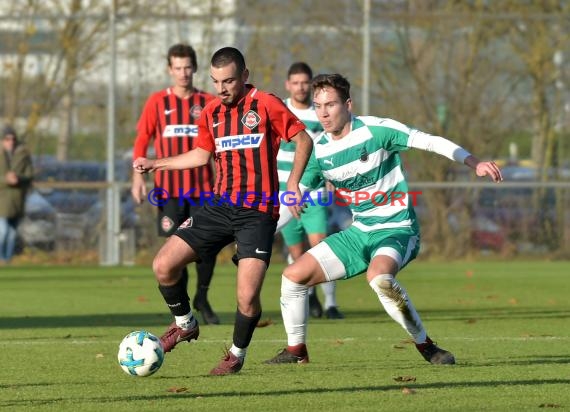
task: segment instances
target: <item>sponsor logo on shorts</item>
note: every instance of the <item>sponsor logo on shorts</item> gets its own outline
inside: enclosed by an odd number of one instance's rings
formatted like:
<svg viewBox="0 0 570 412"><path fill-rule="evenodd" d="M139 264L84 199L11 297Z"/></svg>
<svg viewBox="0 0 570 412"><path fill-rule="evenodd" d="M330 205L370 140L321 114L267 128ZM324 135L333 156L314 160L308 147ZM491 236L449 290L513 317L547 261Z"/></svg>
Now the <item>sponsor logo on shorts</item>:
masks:
<svg viewBox="0 0 570 412"><path fill-rule="evenodd" d="M179 226L179 229L189 228L192 227L193 223L193 217L191 217L187 219Z"/></svg>
<svg viewBox="0 0 570 412"><path fill-rule="evenodd" d="M163 216L161 220L161 227L164 232L169 232L174 226L174 221L167 216Z"/></svg>

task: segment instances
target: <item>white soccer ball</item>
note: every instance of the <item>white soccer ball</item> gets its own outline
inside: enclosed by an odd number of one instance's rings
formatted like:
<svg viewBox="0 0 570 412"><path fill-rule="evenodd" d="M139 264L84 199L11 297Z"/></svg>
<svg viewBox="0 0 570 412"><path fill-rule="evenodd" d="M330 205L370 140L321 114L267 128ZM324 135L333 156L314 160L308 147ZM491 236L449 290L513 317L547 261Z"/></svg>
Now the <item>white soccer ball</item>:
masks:
<svg viewBox="0 0 570 412"><path fill-rule="evenodd" d="M140 331L134 331L125 336L119 346L118 357L118 362L124 372L132 376L139 376L141 377L153 375L162 365L164 358L164 352L159 339L155 336L147 331L142 330Z"/></svg>

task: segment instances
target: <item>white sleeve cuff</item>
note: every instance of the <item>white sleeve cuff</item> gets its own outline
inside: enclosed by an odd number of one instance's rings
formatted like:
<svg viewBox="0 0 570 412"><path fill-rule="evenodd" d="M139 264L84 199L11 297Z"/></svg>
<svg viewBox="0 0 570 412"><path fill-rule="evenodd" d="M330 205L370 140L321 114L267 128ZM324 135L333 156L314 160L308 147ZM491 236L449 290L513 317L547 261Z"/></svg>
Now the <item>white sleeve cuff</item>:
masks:
<svg viewBox="0 0 570 412"><path fill-rule="evenodd" d="M282 204L281 203L279 210L279 220L278 220L276 229L275 233L279 233L283 227L287 225L292 219L293 217L288 207Z"/></svg>
<svg viewBox="0 0 570 412"><path fill-rule="evenodd" d="M287 225L293 218L293 216L290 211L288 206L282 203L280 203L279 214L279 219L277 223L276 232L274 233L279 233L283 227ZM300 183L299 187L301 194L303 194L308 191L308 187ZM280 201L284 198L283 196L283 192L279 192L279 197Z"/></svg>
<svg viewBox="0 0 570 412"><path fill-rule="evenodd" d="M468 151L449 140L439 136L436 136L413 129L408 138L408 147L410 147L437 153L450 159L460 163L464 163L465 159L471 155Z"/></svg>

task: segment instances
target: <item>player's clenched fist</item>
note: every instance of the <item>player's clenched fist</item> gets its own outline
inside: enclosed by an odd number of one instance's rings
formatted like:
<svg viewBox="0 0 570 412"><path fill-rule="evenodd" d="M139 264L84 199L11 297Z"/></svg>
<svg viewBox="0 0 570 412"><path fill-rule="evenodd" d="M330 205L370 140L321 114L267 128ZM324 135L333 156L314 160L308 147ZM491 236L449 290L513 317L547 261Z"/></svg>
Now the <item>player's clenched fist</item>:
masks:
<svg viewBox="0 0 570 412"><path fill-rule="evenodd" d="M153 171L154 167L154 160L145 158L143 157L138 157L133 163L133 169L137 172L142 174L145 173Z"/></svg>

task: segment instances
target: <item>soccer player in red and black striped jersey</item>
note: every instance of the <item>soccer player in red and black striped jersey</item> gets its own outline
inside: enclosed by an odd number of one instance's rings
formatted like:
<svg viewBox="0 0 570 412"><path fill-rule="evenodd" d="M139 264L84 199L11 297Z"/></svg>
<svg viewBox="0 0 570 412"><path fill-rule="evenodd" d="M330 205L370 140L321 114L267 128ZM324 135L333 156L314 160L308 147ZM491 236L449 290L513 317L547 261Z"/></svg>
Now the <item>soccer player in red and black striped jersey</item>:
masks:
<svg viewBox="0 0 570 412"><path fill-rule="evenodd" d="M195 51L189 44L175 44L169 48L167 56L168 70L173 82L172 86L154 93L148 98L138 123L137 129L138 133L134 143L133 158L146 157L149 144L154 139L154 149L158 158L168 157L187 152L195 148L198 131L197 123L204 106L216 97L193 87L193 75L197 70L197 59ZM192 215L196 208L194 200L199 198L201 193L212 191L213 167L210 163L194 169L167 171L156 171L154 183L153 199L158 206L157 224L159 236L170 237L182 223ZM196 262L197 280L196 292L193 301L194 308L201 312L204 322L208 324L220 324L219 319L209 303L207 294L213 274L215 263L215 255ZM134 172L131 193L136 203L140 204L147 195L144 177L140 174ZM188 284L188 272L185 266L182 273L184 284Z"/></svg>
<svg viewBox="0 0 570 412"><path fill-rule="evenodd" d="M225 246L236 241L238 258L237 285L237 305L232 346L218 365L209 372L213 375L225 375L239 372L243 365L248 347L261 314L260 293L266 270L270 260L279 207L278 193L279 189L276 157L281 139L296 142L295 161L286 187L291 195L288 200L290 211L295 217L299 217L301 195L298 185L312 149L312 140L305 130L305 126L285 105L278 97L261 91L247 83L249 74L241 51L231 47L225 47L214 53L211 60L210 75L218 96L204 108L200 120L196 149L178 156L154 160L139 158L132 164L136 172L142 172L191 168L206 164L213 155L215 160L216 176L212 198L168 240L155 257L153 267L161 292L175 319L161 340L164 349L168 352L179 342L199 338L199 326L192 313L181 282L180 269L189 262L215 255Z"/></svg>

